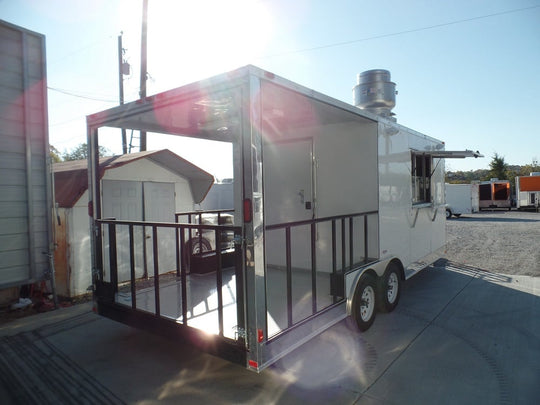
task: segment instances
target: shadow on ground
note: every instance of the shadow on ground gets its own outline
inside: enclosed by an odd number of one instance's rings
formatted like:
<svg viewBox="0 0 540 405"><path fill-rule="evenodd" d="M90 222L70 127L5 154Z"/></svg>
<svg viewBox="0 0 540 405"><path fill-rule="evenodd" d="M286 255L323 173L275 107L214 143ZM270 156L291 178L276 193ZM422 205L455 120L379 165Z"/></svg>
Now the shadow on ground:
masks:
<svg viewBox="0 0 540 405"><path fill-rule="evenodd" d="M41 403L64 403L82 393L91 403L136 403L143 404L172 403L223 404L412 404L423 403L526 404L535 403L540 394L538 382L540 351L540 300L534 278L505 276L486 272L476 268L441 260L404 284L400 305L391 314L379 314L370 330L362 334L343 321L319 335L259 374L169 340L100 317L90 312L8 337L1 337L0 380L11 395L12 403L24 403L24 399L39 397Z"/></svg>

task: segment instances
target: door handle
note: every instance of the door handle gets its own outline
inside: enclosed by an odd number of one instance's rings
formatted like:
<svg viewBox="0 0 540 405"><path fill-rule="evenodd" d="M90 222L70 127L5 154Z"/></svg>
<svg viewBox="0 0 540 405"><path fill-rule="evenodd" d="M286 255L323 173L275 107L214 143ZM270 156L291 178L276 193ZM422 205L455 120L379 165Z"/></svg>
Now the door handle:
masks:
<svg viewBox="0 0 540 405"><path fill-rule="evenodd" d="M303 204L304 204L305 198L305 193L303 189L301 189L298 193L298 194L300 197L300 203Z"/></svg>

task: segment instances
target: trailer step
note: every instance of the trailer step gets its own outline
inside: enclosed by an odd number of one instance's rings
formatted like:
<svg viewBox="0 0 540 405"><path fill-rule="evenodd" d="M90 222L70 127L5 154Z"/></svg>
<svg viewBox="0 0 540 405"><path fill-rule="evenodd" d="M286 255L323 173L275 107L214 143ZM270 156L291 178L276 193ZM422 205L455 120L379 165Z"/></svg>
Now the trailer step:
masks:
<svg viewBox="0 0 540 405"><path fill-rule="evenodd" d="M416 275L427 268L433 264L435 260L431 261L421 261L410 264L408 268L406 268L404 272L405 274L405 280L407 280Z"/></svg>

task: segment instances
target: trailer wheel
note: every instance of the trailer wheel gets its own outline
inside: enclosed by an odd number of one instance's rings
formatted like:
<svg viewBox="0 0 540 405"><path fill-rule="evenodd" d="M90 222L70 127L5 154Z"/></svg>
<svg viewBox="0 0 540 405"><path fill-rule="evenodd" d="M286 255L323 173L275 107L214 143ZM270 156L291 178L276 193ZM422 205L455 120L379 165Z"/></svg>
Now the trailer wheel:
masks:
<svg viewBox="0 0 540 405"><path fill-rule="evenodd" d="M204 238L194 237L185 242L182 256L184 265L189 271L190 269L191 257L199 255L202 253L211 251L212 249L210 242Z"/></svg>
<svg viewBox="0 0 540 405"><path fill-rule="evenodd" d="M400 298L401 288L401 272L399 266L392 261L387 267L383 276L379 279L377 303L378 301L378 309L382 312L392 312L396 307Z"/></svg>
<svg viewBox="0 0 540 405"><path fill-rule="evenodd" d="M366 331L373 324L376 313L376 281L374 277L369 274L365 274L360 279L356 287L352 303L352 316L356 322L358 329L362 331Z"/></svg>
<svg viewBox="0 0 540 405"><path fill-rule="evenodd" d="M190 246L191 248L191 255L194 255L199 254L205 252L211 251L212 249L210 242L205 238L194 237L186 243L186 251L189 251Z"/></svg>
<svg viewBox="0 0 540 405"><path fill-rule="evenodd" d="M450 219L452 215L452 213L450 209L446 209L446 219Z"/></svg>

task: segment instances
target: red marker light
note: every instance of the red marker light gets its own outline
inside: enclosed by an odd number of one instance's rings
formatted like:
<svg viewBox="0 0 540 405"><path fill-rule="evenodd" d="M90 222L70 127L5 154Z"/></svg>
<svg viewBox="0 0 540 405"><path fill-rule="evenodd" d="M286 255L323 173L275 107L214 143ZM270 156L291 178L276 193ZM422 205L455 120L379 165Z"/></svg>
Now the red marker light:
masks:
<svg viewBox="0 0 540 405"><path fill-rule="evenodd" d="M246 223L250 223L252 220L252 203L251 199L244 199L243 205L244 217L244 222Z"/></svg>
<svg viewBox="0 0 540 405"><path fill-rule="evenodd" d="M257 339L258 343L262 343L264 339L264 337L263 330L261 329L257 329Z"/></svg>

